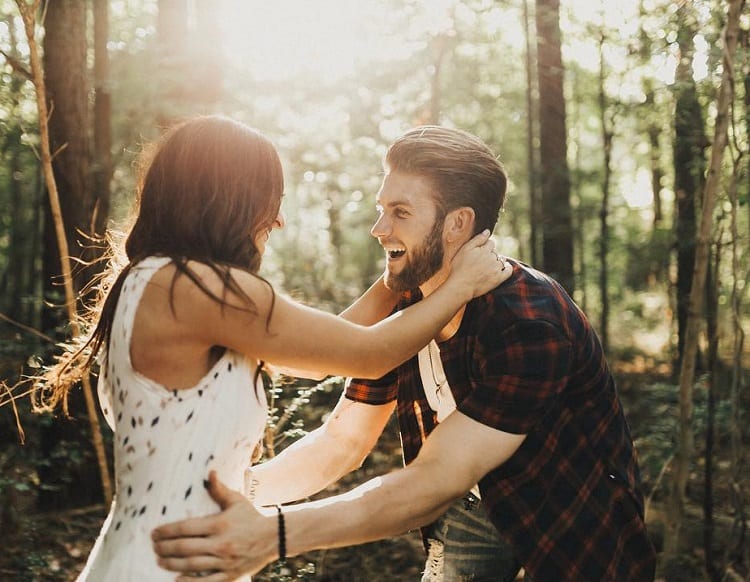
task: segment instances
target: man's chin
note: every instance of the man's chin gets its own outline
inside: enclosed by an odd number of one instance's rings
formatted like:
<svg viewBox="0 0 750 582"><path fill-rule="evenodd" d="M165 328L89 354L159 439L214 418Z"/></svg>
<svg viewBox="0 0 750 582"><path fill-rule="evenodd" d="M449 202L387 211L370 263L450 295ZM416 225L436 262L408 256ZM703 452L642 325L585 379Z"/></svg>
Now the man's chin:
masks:
<svg viewBox="0 0 750 582"><path fill-rule="evenodd" d="M414 289L414 287L406 285L404 281L399 277L386 270L383 281L385 286L391 291L397 293L403 293L410 290Z"/></svg>

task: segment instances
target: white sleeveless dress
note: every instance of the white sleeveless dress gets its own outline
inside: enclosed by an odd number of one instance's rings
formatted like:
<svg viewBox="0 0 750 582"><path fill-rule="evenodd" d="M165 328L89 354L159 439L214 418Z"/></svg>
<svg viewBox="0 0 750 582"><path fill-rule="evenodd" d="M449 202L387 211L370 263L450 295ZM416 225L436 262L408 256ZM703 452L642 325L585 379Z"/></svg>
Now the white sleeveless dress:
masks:
<svg viewBox="0 0 750 582"><path fill-rule="evenodd" d="M101 408L108 423L113 430L116 494L110 511L79 580L89 582L173 581L177 574L161 569L157 564L150 537L152 529L168 522L215 513L220 509L204 489L209 470L216 470L219 478L230 488L242 491L244 486L244 470L250 464L253 451L262 435L267 415L267 404L261 381L254 389L253 382L257 364L240 354L227 350L206 375L192 389L170 390L134 371L130 359L130 345L135 313L145 288L154 273L170 262L166 257L149 257L135 266L125 280L115 313L105 368L100 375L98 389Z"/></svg>

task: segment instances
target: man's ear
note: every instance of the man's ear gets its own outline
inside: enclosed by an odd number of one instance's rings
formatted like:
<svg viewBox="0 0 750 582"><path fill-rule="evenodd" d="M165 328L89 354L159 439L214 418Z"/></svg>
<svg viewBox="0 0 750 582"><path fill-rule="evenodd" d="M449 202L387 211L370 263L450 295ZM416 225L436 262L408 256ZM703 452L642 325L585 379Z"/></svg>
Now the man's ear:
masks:
<svg viewBox="0 0 750 582"><path fill-rule="evenodd" d="M473 234L475 222L475 213L473 209L469 207L460 207L449 212L446 216L444 224L444 232L447 242L451 243L458 242L462 244L470 239Z"/></svg>

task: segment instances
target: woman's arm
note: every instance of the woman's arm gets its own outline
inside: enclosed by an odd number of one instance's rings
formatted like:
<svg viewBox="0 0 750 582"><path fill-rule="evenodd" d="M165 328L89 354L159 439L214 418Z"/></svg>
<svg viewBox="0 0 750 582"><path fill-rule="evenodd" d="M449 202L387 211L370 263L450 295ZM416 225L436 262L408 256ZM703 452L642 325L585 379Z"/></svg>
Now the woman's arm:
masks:
<svg viewBox="0 0 750 582"><path fill-rule="evenodd" d="M413 355L431 339L453 316L469 300L497 286L506 275L493 250L494 244L484 232L470 241L461 249L452 262L452 272L446 281L426 299L370 327L354 324L341 318L294 302L282 295L275 294L268 284L249 274L238 270L233 273L241 287L255 303L255 312L249 311L242 299L231 294L227 296L227 306L211 300L187 278L180 278L175 288L175 304L177 315L196 336L195 340L211 345L220 345L281 366L306 370L325 369L331 374L369 378L378 378ZM197 266L206 284L220 295L223 291L223 282L211 270Z"/></svg>
<svg viewBox="0 0 750 582"><path fill-rule="evenodd" d="M386 318L394 310L400 295L388 289L385 285L382 274L365 293L354 301L351 305L338 315L342 318L353 323L368 326L372 325ZM330 373L324 369L306 370L286 368L272 363L266 362L269 371L273 374L282 374L299 378L304 378L316 380L322 380Z"/></svg>
<svg viewBox="0 0 750 582"><path fill-rule="evenodd" d="M364 325L372 325L384 319L390 315L395 307L400 297L399 294L387 288L384 283L382 274L370 287L366 292L352 303L349 307L339 314L339 316L353 323Z"/></svg>

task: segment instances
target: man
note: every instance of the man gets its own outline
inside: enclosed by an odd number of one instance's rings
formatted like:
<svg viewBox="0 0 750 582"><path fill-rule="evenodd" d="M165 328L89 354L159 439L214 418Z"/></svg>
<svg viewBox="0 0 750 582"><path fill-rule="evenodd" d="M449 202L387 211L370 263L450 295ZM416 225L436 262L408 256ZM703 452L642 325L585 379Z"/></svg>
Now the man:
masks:
<svg viewBox="0 0 750 582"><path fill-rule="evenodd" d="M175 571L219 570L214 579L258 570L273 559L316 549L363 543L424 525L429 551L424 579L513 579L520 563L531 580L648 580L654 577L655 555L645 527L637 461L629 429L598 338L583 314L557 282L521 263L514 261L511 280L465 306L421 353L378 381L351 381L327 423L282 453L278 459L253 469L249 489L258 505L301 498L317 491L359 465L375 443L393 410L397 409L406 467L365 483L348 494L259 514L242 496L223 487L211 476L210 490L224 511L218 515L165 526L154 531L155 549L163 566ZM410 131L392 144L385 159L386 173L377 201L380 215L372 231L386 252L385 286L401 295L400 308L430 294L445 278L453 253L475 233L494 226L506 192L506 173L488 147L470 133L427 125ZM494 528L479 534L478 556L460 540L443 535L485 511ZM487 571L466 573L463 562L489 564ZM477 486L479 495L466 495ZM481 508L472 507L481 496Z"/></svg>

